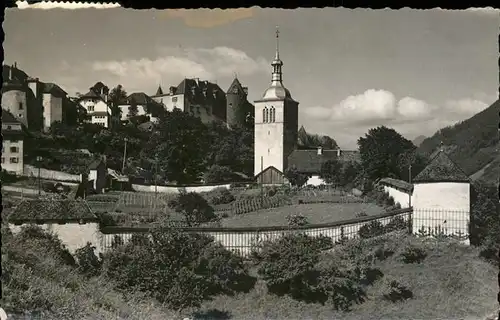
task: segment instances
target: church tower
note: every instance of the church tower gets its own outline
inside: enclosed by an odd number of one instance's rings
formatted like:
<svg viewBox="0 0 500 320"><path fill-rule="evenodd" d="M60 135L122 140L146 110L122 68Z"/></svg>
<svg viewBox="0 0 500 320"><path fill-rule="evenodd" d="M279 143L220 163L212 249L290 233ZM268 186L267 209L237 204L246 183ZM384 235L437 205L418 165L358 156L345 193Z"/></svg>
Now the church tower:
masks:
<svg viewBox="0 0 500 320"><path fill-rule="evenodd" d="M291 152L296 149L298 136L298 102L293 99L288 89L284 88L282 70L283 63L280 59L279 52L279 31L277 28L276 33L276 51L274 60L272 62L272 79L270 87L265 91L261 99L255 101L254 150L254 173L256 176L264 170L272 166L283 173L287 168L288 163L287 159Z"/></svg>

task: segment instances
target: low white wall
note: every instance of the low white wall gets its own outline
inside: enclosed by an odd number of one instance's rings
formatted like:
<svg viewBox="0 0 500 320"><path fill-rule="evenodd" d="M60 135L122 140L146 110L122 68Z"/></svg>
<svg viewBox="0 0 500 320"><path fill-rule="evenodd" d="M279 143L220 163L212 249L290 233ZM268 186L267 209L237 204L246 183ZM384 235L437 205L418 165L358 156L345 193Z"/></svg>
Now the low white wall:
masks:
<svg viewBox="0 0 500 320"><path fill-rule="evenodd" d="M310 185L317 186L326 184L323 179L322 179L317 175L313 175L307 180L306 185Z"/></svg>
<svg viewBox="0 0 500 320"><path fill-rule="evenodd" d="M82 175L71 174L59 171L45 169L41 168L40 171L40 178L44 179L60 181L69 181L82 182ZM23 174L25 176L32 176L38 178L39 174L39 170L37 167L30 165L24 165L24 169Z"/></svg>
<svg viewBox="0 0 500 320"><path fill-rule="evenodd" d="M55 224L43 224L38 226L47 231L51 231L58 235L59 238L69 251L73 254L78 249L86 245L87 242L91 242L96 248L96 254L100 253L101 245L101 239L102 235L99 229L98 223L89 223L81 224L75 223L59 224L53 223ZM14 234L20 231L21 227L29 225L27 224L19 225L9 224L9 227Z"/></svg>
<svg viewBox="0 0 500 320"><path fill-rule="evenodd" d="M387 186L383 186L384 189L388 194L394 198L395 202L399 203L401 206L401 208L406 208L410 207L410 197L412 197L412 195L394 188L394 187Z"/></svg>
<svg viewBox="0 0 500 320"><path fill-rule="evenodd" d="M155 185L148 186L135 184L132 185L133 190L141 192L152 192L165 193L176 194L180 192L180 190L186 190L186 192L195 192L199 193L204 192L208 192L218 188L223 188L230 189L230 184L221 185L207 186L193 186L187 187L165 186L157 186L155 191Z"/></svg>
<svg viewBox="0 0 500 320"><path fill-rule="evenodd" d="M444 233L449 235L454 234L468 235L468 225L470 221L470 208L471 204L470 193L471 191L469 183L457 183L444 182L440 183L418 183L414 184L414 189L412 203L414 209L413 218L413 232L417 234L421 230L432 233L439 229Z"/></svg>

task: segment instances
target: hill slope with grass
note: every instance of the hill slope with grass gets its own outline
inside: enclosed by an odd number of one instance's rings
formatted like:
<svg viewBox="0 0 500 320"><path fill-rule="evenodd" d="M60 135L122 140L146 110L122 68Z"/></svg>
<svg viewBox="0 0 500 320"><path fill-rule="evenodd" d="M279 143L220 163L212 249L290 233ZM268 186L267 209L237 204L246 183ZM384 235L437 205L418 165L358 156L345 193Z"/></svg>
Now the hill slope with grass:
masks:
<svg viewBox="0 0 500 320"><path fill-rule="evenodd" d="M289 239L280 244L270 244L259 257L245 263L250 267L250 274L258 280L255 286L249 292L216 295L213 299L207 299L198 308L191 307L178 312L171 311L153 300L154 292L141 294L135 290L117 291L114 281L101 274L81 273L83 267L92 261L83 263L78 256L78 267L74 259L63 250L58 239L31 228L30 230L15 236L3 231L2 259L4 294L0 302L5 311L21 314L28 309L53 311L43 314L44 319L179 319L187 316L197 319L484 319L495 311L497 286L495 281L498 267L478 258L478 250L469 246L464 246L450 240L426 240L397 232L375 238L350 241L331 250L322 252L314 247L302 247L311 244L313 240L301 237ZM270 286L272 282L303 290L336 289L327 293L335 301L307 302L288 293L281 294L271 293ZM310 282L311 270L321 270L322 274L318 282ZM338 311L337 304L348 306L340 309L350 311ZM364 274L360 279L359 270Z"/></svg>
<svg viewBox="0 0 500 320"><path fill-rule="evenodd" d="M488 183L495 183L500 173L500 156L497 150L499 146L498 129L498 115L500 111L500 100L497 100L488 108L470 118L455 125L441 129L431 137L424 140L419 147L418 151L423 154L429 156L440 148L441 140L444 144L446 153L450 156L450 158L463 168L466 173L474 179L481 180Z"/></svg>

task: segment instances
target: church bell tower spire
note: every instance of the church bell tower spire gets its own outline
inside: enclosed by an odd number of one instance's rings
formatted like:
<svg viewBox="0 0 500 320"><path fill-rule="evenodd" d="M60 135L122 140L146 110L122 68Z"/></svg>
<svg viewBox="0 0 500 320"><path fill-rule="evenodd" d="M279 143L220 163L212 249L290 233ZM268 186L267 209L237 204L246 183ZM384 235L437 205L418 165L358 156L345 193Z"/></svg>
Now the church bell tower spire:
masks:
<svg viewBox="0 0 500 320"><path fill-rule="evenodd" d="M272 65L273 69L272 76L272 84L273 86L282 85L282 69L283 63L280 59L279 54L279 28L277 25L276 30L276 50L275 57L271 65Z"/></svg>

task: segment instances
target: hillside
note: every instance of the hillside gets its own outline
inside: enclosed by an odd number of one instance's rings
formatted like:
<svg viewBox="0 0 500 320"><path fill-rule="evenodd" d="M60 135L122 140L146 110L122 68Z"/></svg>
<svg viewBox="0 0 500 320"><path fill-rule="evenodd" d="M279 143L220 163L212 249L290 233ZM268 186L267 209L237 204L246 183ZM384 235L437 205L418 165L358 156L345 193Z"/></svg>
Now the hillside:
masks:
<svg viewBox="0 0 500 320"><path fill-rule="evenodd" d="M474 179L481 180L488 183L495 183L500 173L500 156L497 151L499 146L498 131L498 115L500 111L500 100L498 100L486 109L470 118L455 125L441 129L431 137L424 140L417 150L421 153L428 156L439 148L441 141L444 143L446 151L452 160L462 167L466 173Z"/></svg>
<svg viewBox="0 0 500 320"><path fill-rule="evenodd" d="M419 146L420 146L422 142L426 139L427 139L427 137L422 135L417 136L413 141L412 141L414 145L418 147Z"/></svg>

